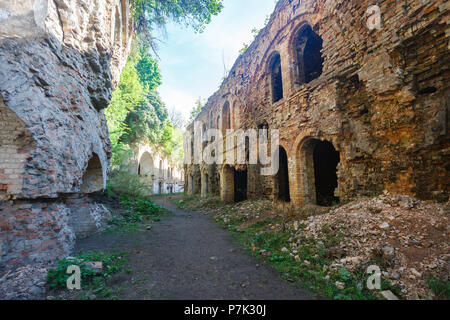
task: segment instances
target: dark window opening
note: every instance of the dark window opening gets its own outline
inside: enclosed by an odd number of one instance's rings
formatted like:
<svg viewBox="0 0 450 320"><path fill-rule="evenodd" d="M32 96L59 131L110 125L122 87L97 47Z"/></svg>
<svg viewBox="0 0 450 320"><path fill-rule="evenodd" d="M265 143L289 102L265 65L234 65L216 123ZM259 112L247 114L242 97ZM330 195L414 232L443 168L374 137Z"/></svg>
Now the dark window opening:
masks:
<svg viewBox="0 0 450 320"><path fill-rule="evenodd" d="M281 59L279 54L277 54L273 59L271 65L270 64L271 78L272 99L274 103L282 99L283 97L282 73L281 64Z"/></svg>
<svg viewBox="0 0 450 320"><path fill-rule="evenodd" d="M297 71L297 80L298 84L308 83L317 78L323 73L323 64L324 60L321 52L323 45L323 41L320 36L315 33L309 25L300 30L296 38L295 44Z"/></svg>
<svg viewBox="0 0 450 320"><path fill-rule="evenodd" d="M314 159L315 183L317 204L321 206L331 206L339 203L339 198L335 196L335 190L338 186L337 170L337 166L340 161L340 155L329 141L321 141L316 144L313 155Z"/></svg>
<svg viewBox="0 0 450 320"><path fill-rule="evenodd" d="M234 173L234 201L237 202L245 201L247 198L247 179L248 179L246 170L242 171L239 171L235 170Z"/></svg>
<svg viewBox="0 0 450 320"><path fill-rule="evenodd" d="M203 185L203 191L204 195L207 195L209 192L209 176L208 174L204 174Z"/></svg>
<svg viewBox="0 0 450 320"><path fill-rule="evenodd" d="M227 129L231 129L231 119L229 103L227 102L224 106L222 113L222 132L223 136L225 136L227 132Z"/></svg>
<svg viewBox="0 0 450 320"><path fill-rule="evenodd" d="M290 202L289 178L289 177L287 153L283 147L280 147L279 154L279 170L277 175L278 187L278 200L280 200L286 202Z"/></svg>

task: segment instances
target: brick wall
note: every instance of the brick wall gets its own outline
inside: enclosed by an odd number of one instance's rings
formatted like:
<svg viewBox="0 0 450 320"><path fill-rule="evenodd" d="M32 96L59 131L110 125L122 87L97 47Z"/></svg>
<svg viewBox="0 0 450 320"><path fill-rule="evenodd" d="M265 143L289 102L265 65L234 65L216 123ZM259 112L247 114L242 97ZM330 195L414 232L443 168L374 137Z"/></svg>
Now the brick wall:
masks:
<svg viewBox="0 0 450 320"><path fill-rule="evenodd" d="M203 111L196 120L221 130L221 117L225 107L231 106L232 123L241 129L255 129L264 122L271 129L280 129L280 143L287 152L291 206L297 208L314 201L314 164L308 146L311 139L330 142L340 156L337 172L338 186L335 191L340 200L345 202L360 196L372 196L385 190L412 195L423 199L448 200L450 187L450 144L448 111L450 107L449 32L450 11L448 2L440 0L397 2L387 0L377 1L381 11L382 29L370 30L366 24L369 18L365 11L374 3L364 0L318 0L296 1L280 0L267 25L244 54L239 57L219 90L210 97ZM297 77L299 69L295 42L300 31L309 26L322 41L322 74L308 83L299 83ZM249 169L248 195L262 195L272 200L277 192L275 179L256 174ZM273 102L270 62L275 54L280 54L281 63L283 99ZM227 185L217 182L212 188L222 195L229 191L220 190ZM222 174L222 167L218 165L216 171Z"/></svg>
<svg viewBox="0 0 450 320"><path fill-rule="evenodd" d="M33 147L32 139L25 128L24 124L5 104L0 95L0 200L4 200L19 195L22 189L23 176L25 163L31 148Z"/></svg>

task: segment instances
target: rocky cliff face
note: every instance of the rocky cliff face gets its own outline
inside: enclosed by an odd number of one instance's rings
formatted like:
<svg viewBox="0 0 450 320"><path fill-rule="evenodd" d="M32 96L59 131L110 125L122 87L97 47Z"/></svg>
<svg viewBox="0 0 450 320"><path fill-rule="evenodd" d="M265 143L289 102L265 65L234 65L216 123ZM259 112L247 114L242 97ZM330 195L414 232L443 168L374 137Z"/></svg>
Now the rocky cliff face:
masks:
<svg viewBox="0 0 450 320"><path fill-rule="evenodd" d="M119 81L119 76L128 55L132 34L129 0L24 0L18 1L0 0L0 229L1 254L0 266L4 268L29 263L50 261L69 252L76 236L84 236L97 229L108 214L106 209L94 203L89 194L103 190L106 184L111 148L104 110L108 105L114 85Z"/></svg>

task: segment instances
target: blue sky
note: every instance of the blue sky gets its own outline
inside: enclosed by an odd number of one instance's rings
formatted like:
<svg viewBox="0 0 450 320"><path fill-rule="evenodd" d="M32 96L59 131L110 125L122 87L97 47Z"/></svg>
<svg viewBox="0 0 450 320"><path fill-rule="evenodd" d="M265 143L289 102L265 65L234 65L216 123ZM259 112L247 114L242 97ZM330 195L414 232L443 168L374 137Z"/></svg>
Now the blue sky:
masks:
<svg viewBox="0 0 450 320"><path fill-rule="evenodd" d="M266 15L271 14L275 6L275 0L224 0L224 8L219 15L215 16L204 32L197 35L192 29L173 24L168 24L166 35L160 38L163 42L158 45L159 62L164 84L158 90L168 108L175 108L187 118L190 111L199 97L205 100L219 88L224 74L224 61L227 68L230 69L239 55L239 50L243 47L243 43L250 43L253 38L251 31L254 27L259 28L263 27Z"/></svg>

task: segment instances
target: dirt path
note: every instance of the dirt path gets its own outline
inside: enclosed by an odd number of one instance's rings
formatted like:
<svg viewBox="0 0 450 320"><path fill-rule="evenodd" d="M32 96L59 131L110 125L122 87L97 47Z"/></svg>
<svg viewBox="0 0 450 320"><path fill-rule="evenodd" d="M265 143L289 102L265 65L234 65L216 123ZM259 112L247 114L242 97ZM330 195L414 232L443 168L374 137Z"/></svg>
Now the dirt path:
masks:
<svg viewBox="0 0 450 320"><path fill-rule="evenodd" d="M134 271L131 275L122 274L112 279L112 284L121 289L118 299L231 299L235 300L256 299L282 299L293 300L308 299L312 297L306 291L280 279L279 274L250 256L236 245L230 235L218 226L206 216L180 209L166 197L155 199L158 204L175 213L155 224L150 231L142 231L129 235L105 235L89 238L78 243L78 250L106 250L111 249L130 252L128 267Z"/></svg>

